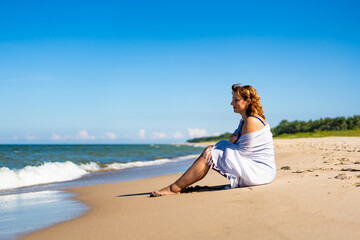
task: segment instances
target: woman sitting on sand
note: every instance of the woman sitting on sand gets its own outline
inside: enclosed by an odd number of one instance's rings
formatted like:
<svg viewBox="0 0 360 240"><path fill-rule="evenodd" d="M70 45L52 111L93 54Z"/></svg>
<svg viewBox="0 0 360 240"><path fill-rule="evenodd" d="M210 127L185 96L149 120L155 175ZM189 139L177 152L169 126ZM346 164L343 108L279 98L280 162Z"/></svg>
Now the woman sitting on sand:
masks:
<svg viewBox="0 0 360 240"><path fill-rule="evenodd" d="M231 188L258 185L270 183L274 180L276 174L276 170L272 135L270 127L265 121L265 117L263 113L263 109L257 92L253 87L248 85L234 84L232 87L233 98L231 103L235 113L239 113L242 117L239 126L231 136L229 141L221 140L214 146L208 146L188 170L174 183L158 191L152 192L150 196L153 197L180 193L184 189L188 186L204 178L211 167L230 180Z"/></svg>

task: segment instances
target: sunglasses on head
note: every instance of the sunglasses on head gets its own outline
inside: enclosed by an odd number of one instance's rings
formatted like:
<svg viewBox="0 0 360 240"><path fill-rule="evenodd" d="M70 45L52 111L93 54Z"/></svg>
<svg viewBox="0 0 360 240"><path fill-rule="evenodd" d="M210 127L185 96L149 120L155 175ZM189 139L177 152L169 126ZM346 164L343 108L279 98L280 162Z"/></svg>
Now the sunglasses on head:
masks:
<svg viewBox="0 0 360 240"><path fill-rule="evenodd" d="M237 87L243 88L247 88L250 86L248 85L244 85L240 83L236 83L238 84L234 84L233 87L234 88L239 88Z"/></svg>

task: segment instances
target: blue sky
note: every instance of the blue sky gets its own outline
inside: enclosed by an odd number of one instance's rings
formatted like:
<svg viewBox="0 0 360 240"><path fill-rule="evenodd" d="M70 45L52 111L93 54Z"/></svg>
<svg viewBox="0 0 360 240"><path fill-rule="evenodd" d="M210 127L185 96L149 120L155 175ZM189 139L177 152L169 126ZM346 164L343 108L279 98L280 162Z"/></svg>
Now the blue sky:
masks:
<svg viewBox="0 0 360 240"><path fill-rule="evenodd" d="M282 120L306 120L360 114L360 18L359 14L360 4L355 1L238 1L72 1L0 1L0 143L164 143L183 142L192 137L216 134L233 131L239 122L240 115L234 114L230 105L232 83L241 83L253 85L261 96L267 120L273 128Z"/></svg>

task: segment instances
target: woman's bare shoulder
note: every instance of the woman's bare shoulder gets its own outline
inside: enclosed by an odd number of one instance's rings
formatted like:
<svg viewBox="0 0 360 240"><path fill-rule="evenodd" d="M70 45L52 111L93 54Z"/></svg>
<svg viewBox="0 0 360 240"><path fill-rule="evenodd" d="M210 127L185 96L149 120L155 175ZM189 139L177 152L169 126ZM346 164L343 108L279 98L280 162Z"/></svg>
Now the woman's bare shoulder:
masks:
<svg viewBox="0 0 360 240"><path fill-rule="evenodd" d="M244 122L243 134L245 134L257 131L262 129L263 127L264 129L264 124L258 119L254 117L248 117ZM264 122L264 123L266 122L262 119Z"/></svg>

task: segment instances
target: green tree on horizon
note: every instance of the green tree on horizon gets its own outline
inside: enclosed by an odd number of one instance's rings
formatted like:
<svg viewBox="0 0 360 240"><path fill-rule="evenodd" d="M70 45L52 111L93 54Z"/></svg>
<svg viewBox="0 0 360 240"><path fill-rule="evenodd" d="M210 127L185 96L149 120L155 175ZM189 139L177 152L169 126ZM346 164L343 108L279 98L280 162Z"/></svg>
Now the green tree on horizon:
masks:
<svg viewBox="0 0 360 240"><path fill-rule="evenodd" d="M329 118L320 118L319 120L299 121L298 120L290 122L286 120L282 120L278 126L271 129L275 137L282 134L290 134L310 132L329 131L335 131L354 130L360 127L360 115L355 115L347 118L343 117Z"/></svg>
<svg viewBox="0 0 360 240"><path fill-rule="evenodd" d="M275 138L276 137L282 134L310 133L313 133L325 131L340 131L353 130L360 129L360 115L353 115L355 116L344 118L346 117L326 118L321 118L317 120L301 121L297 120L289 122L288 120L282 120L277 127L271 129L272 132ZM219 136L213 136L198 138L191 139L187 141L193 143L197 142L201 142L218 141L222 139L229 139L231 133L225 133Z"/></svg>

